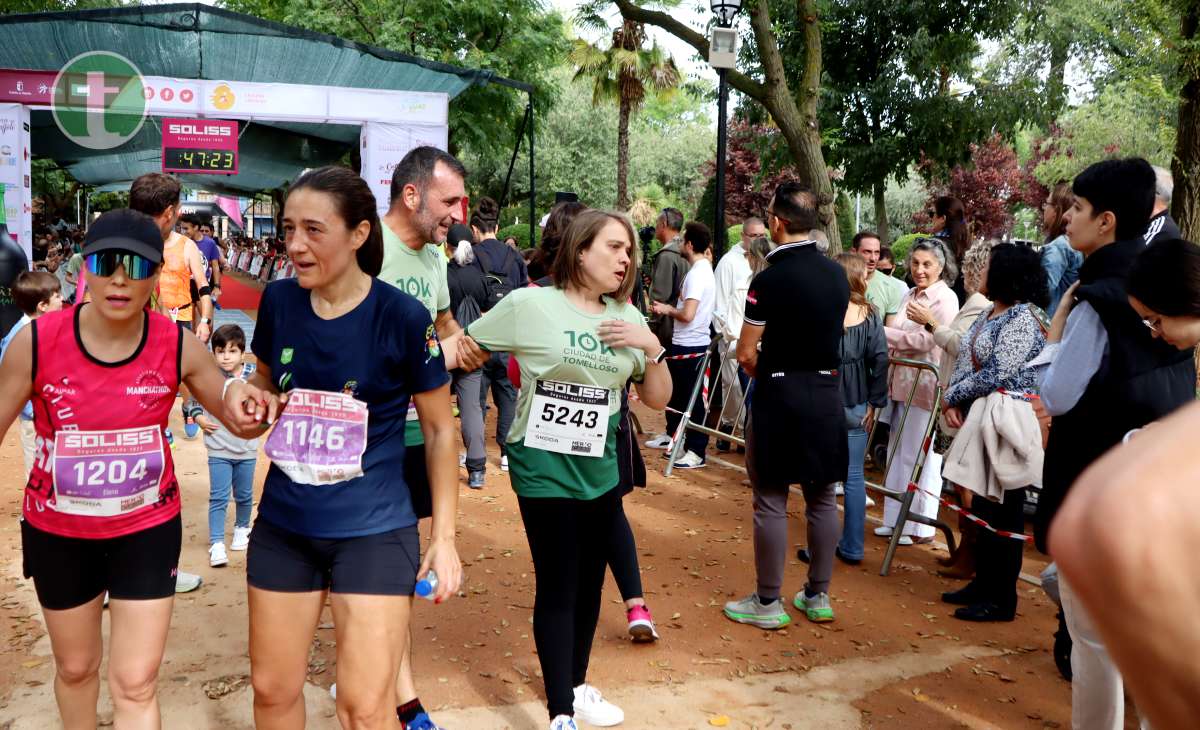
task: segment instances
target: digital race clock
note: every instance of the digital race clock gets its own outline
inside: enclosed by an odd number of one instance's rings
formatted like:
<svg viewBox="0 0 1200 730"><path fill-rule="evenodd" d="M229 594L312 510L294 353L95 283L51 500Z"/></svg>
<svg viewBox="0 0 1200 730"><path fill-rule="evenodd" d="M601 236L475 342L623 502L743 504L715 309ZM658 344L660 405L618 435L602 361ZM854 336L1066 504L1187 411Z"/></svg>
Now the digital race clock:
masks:
<svg viewBox="0 0 1200 730"><path fill-rule="evenodd" d="M162 169L164 173L219 174L233 175L238 173L238 123L234 121L207 119L169 119L162 119Z"/></svg>

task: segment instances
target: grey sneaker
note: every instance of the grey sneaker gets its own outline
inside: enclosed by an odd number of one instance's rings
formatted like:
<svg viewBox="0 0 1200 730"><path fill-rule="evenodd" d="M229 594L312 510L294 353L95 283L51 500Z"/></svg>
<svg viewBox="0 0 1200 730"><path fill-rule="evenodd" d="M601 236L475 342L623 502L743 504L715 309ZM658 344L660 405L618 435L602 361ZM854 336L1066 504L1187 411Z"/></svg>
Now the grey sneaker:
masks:
<svg viewBox="0 0 1200 730"><path fill-rule="evenodd" d="M477 471L470 471L468 478L468 486L472 489L482 489L485 485L485 471L481 470Z"/></svg>
<svg viewBox="0 0 1200 730"><path fill-rule="evenodd" d="M790 622L790 617L787 613L781 600L777 599L769 604L763 605L759 600L757 594L753 594L738 601L732 601L725 604L724 611L726 617L736 622L753 625L763 629L772 630L786 627Z"/></svg>
<svg viewBox="0 0 1200 730"><path fill-rule="evenodd" d="M804 611L809 621L817 623L830 622L834 620L834 614L829 595L825 593L820 593L812 597L808 597L803 589L794 596L793 605L799 610Z"/></svg>
<svg viewBox="0 0 1200 730"><path fill-rule="evenodd" d="M176 582L176 593L184 593L197 590L202 585L202 579L199 575L187 573L183 571L178 571Z"/></svg>

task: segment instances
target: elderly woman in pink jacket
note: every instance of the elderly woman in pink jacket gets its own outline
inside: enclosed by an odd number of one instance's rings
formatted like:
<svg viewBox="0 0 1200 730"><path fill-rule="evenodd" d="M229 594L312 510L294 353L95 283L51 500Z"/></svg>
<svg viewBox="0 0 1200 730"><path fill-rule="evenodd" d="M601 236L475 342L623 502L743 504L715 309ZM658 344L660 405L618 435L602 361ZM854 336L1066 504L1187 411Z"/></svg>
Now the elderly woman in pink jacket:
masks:
<svg viewBox="0 0 1200 730"><path fill-rule="evenodd" d="M930 328L908 319L908 302L915 302L931 310L938 322L952 321L959 310L957 297L948 285L957 276L957 267L952 254L940 240L928 238L915 241L908 257L908 271L915 285L902 300L899 311L885 331L891 356L939 365L943 356L942 348L938 347ZM937 380L931 373L906 367L893 367L889 391L892 429L889 450L890 467L885 485L889 491L904 492L923 445L924 427L934 409ZM931 526L907 521L899 545L930 541L936 529ZM899 515L900 501L886 497L884 508L884 526L875 529L875 535L890 537ZM912 512L931 518L936 517L939 504L935 497L918 492L912 503ZM917 381L916 392L903 429L900 428L900 419L913 382Z"/></svg>

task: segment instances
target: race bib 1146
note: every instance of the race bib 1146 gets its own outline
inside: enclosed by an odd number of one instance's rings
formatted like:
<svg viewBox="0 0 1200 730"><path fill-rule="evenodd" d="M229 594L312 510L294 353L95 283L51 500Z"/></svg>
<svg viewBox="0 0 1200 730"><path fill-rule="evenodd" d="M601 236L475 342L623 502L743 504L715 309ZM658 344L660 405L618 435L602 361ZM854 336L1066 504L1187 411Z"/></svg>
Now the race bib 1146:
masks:
<svg viewBox="0 0 1200 730"><path fill-rule="evenodd" d="M535 384L535 390L524 441L524 446L570 455L598 457L603 456L608 428L610 391L606 388L559 381L539 380Z"/></svg>
<svg viewBox="0 0 1200 730"><path fill-rule="evenodd" d="M110 431L60 431L56 432L52 473L56 494L54 506L57 511L69 514L100 517L118 516L138 510L157 501L165 465L162 431L156 425L140 428Z"/></svg>
<svg viewBox="0 0 1200 730"><path fill-rule="evenodd" d="M265 453L277 467L296 483L319 485L340 483L362 476L362 457L366 448L368 416L367 405L346 394L302 389L290 391L285 408L264 446Z"/></svg>

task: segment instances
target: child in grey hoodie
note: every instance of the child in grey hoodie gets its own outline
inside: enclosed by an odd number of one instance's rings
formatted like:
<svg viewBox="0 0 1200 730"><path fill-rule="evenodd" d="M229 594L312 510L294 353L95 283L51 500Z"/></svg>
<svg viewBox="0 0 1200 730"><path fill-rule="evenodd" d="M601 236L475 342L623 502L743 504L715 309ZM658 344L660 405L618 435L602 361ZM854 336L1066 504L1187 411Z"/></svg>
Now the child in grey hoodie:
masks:
<svg viewBox="0 0 1200 730"><path fill-rule="evenodd" d="M230 550L241 551L247 550L251 529L250 522L253 497L253 481L258 449L258 439L241 439L231 434L216 417L206 412L197 405L192 414L204 433L204 441L207 449L210 481L209 525L210 535L210 567L220 567L229 563L224 541L224 535L227 505L232 490L236 505L234 529ZM230 324L220 327L212 334L211 345L216 362L226 378L249 378L256 368L244 362L246 347L245 334L239 326Z"/></svg>

